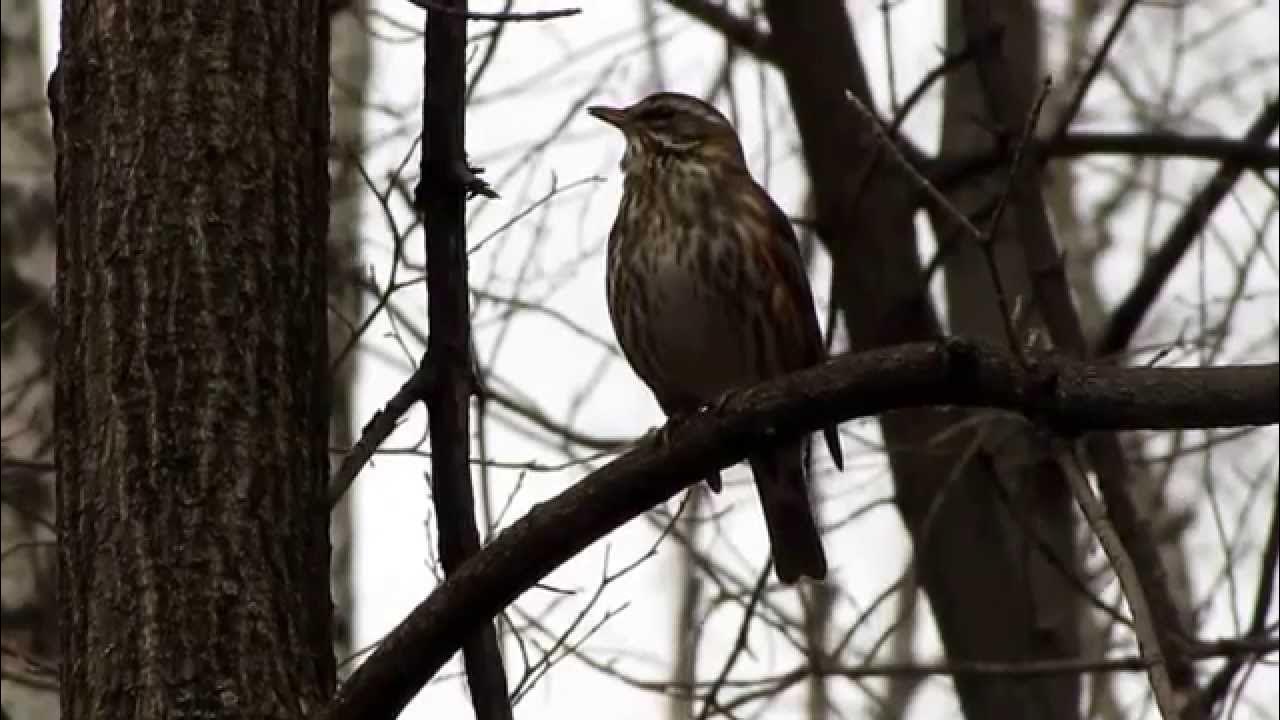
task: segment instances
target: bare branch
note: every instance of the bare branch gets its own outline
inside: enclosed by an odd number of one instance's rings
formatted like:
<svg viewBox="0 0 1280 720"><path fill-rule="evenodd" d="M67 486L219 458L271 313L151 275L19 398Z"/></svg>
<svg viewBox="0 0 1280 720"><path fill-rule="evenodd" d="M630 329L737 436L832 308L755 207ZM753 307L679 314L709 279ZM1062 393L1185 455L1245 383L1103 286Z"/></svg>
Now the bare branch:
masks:
<svg viewBox="0 0 1280 720"><path fill-rule="evenodd" d="M1206 184L1187 206L1160 247L1144 264L1142 273L1135 285L1114 312L1095 348L1095 355L1106 356L1120 352L1127 348L1158 295L1188 249L1205 228L1213 212L1234 186L1244 169L1244 165L1234 162L1224 162ZM1263 144L1280 122L1280 101L1271 100L1246 132L1245 142L1255 145Z"/></svg>
<svg viewBox="0 0 1280 720"><path fill-rule="evenodd" d="M424 356L423 361L381 411L376 412L365 426L359 439L346 455L330 486L329 501L331 510L337 506L359 473L386 439L394 432L400 420L419 399L425 396L431 383L429 364Z"/></svg>
<svg viewBox="0 0 1280 720"><path fill-rule="evenodd" d="M506 23L511 22L531 22L552 20L577 15L582 12L580 8L570 8L526 13L504 12L480 12L463 10L453 7L442 1L432 0L407 0L412 4L423 9L469 20L489 21Z"/></svg>
<svg viewBox="0 0 1280 720"><path fill-rule="evenodd" d="M1276 492L1273 496L1272 514L1265 546L1262 553L1261 568L1255 597L1253 614L1246 639L1265 639L1268 634L1268 619L1272 604L1280 554L1280 484L1277 484ZM1209 681L1199 700L1204 715L1211 716L1224 699L1236 676L1244 665L1246 658L1240 655L1232 655Z"/></svg>
<svg viewBox="0 0 1280 720"><path fill-rule="evenodd" d="M1157 705L1164 718L1174 720L1179 717L1181 705L1186 701L1178 697L1171 680L1152 612L1136 567L1115 528L1108 518L1105 508L1090 486L1089 482L1073 451L1060 452L1059 460L1071 491L1112 566L1134 617L1134 624L1142 656L1149 663L1148 674Z"/></svg>
<svg viewBox="0 0 1280 720"><path fill-rule="evenodd" d="M1115 42L1128 19L1131 12L1137 5L1137 0L1126 0L1117 13L1099 50L1094 53L1089 66L1081 78L1071 98L1066 105L1060 118L1058 128L1051 134L1050 145L1057 144L1065 136L1070 125L1078 113L1089 90L1105 63Z"/></svg>
<svg viewBox="0 0 1280 720"><path fill-rule="evenodd" d="M451 576L480 549L470 468L470 401L475 384L472 362L465 205L468 197L487 188L467 165L465 153L465 69L467 0L449 0L450 12L438 13L436 6L446 3L433 1L426 25L421 179L417 193L424 216L427 302L430 331L423 367L429 367L431 383L410 383L426 392L421 396L427 405L432 453L431 490L438 526L440 557L446 576ZM512 717L504 668L494 626L488 622L474 629L462 644L465 667L477 720L508 720Z"/></svg>
<svg viewBox="0 0 1280 720"><path fill-rule="evenodd" d="M1036 373L1029 373L1012 357L985 344L953 341L911 344L843 356L818 366L726 397L719 410L690 417L665 445L650 439L531 512L498 535L479 554L459 568L394 630L318 716L327 720L393 718L474 632L548 573L592 543L711 472L736 461L762 444L783 442L833 422L904 408L943 404L1001 408L1033 417L1066 434L1082 430L1223 426L1268 424L1280 421L1280 364L1217 368L1121 368L1054 357L1038 358Z"/></svg>
<svg viewBox="0 0 1280 720"><path fill-rule="evenodd" d="M669 4L700 21L723 36L730 43L766 61L776 62L776 53L769 35L761 30L750 20L736 16L722 4L713 3L706 0L668 0Z"/></svg>

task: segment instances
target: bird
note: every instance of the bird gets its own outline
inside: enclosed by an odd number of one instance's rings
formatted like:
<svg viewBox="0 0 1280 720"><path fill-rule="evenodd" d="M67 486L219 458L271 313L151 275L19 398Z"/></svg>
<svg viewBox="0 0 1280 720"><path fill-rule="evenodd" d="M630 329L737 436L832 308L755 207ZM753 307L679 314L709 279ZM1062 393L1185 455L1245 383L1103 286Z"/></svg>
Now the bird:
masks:
<svg viewBox="0 0 1280 720"><path fill-rule="evenodd" d="M827 356L806 271L792 224L771 197L751 176L738 135L729 120L712 105L686 94L660 91L626 107L591 106L586 112L622 132L626 145L620 165L624 175L623 193L607 244L606 293L609 315L625 359L674 422L722 399L726 393L824 362ZM757 487L778 579L789 586L803 576L821 582L829 569L809 496L805 459L807 439L799 439L747 457ZM830 455L838 468L844 468L836 425L823 428ZM719 473L705 479L718 493Z"/></svg>

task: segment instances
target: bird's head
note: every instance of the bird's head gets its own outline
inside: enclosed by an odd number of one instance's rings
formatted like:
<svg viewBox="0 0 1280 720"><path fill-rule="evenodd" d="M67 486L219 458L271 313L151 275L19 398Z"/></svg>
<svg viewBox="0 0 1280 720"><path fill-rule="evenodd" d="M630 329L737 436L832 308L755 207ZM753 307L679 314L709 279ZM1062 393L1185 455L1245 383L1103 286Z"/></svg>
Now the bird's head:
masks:
<svg viewBox="0 0 1280 720"><path fill-rule="evenodd" d="M716 108L694 97L677 93L656 93L627 108L596 106L588 108L589 114L618 128L626 137L627 149L622 162L623 169L630 172L651 168L662 160L695 161L707 166L726 163L745 168L743 153L738 137L731 124Z"/></svg>

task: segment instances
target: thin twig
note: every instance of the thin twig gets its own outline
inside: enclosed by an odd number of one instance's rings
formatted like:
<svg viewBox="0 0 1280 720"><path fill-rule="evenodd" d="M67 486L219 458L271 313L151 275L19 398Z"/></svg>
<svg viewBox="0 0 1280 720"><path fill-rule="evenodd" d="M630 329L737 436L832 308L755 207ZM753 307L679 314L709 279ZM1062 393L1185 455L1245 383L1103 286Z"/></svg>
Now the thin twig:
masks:
<svg viewBox="0 0 1280 720"><path fill-rule="evenodd" d="M957 52L944 55L943 61L931 69L919 82L899 108L897 108L889 126L889 135L897 141L898 132L913 108L936 82L948 73L973 59L975 55L1000 37L999 32L990 32L986 36L970 42Z"/></svg>
<svg viewBox="0 0 1280 720"><path fill-rule="evenodd" d="M1110 562L1133 614L1135 631L1142 656L1150 663L1147 671L1159 711L1166 720L1177 720L1180 716L1181 702L1175 692L1147 598L1133 561L1110 520L1102 503L1094 493L1073 448L1064 448L1058 454L1058 459L1071 491Z"/></svg>
<svg viewBox="0 0 1280 720"><path fill-rule="evenodd" d="M1019 360L1025 363L1026 359L1014 325L1014 319L995 255L994 247L999 226L1015 188L1020 183L1037 181L1038 175L1033 169L1030 177L1020 177L1029 144L1033 137L1043 106L1051 87L1051 80L1047 77L1043 80L1041 89L1027 115L1012 161L1006 186L998 198L987 229L979 245L993 284L1004 330L1011 350Z"/></svg>
<svg viewBox="0 0 1280 720"><path fill-rule="evenodd" d="M1125 4L1118 11L1099 49L1093 56L1089 66L1076 87L1075 91L1060 117L1057 128L1051 136L1048 144L1052 146L1058 144L1066 135L1070 125L1078 113L1087 93L1103 66L1130 13L1137 6L1137 0L1126 0Z"/></svg>
<svg viewBox="0 0 1280 720"><path fill-rule="evenodd" d="M877 138L887 149L890 157L900 169L904 171L908 179L917 190L924 192L943 213L950 220L961 229L968 239L974 242L982 242L983 234L964 213L960 211L913 165L904 156L896 144L892 142L880 122L879 118L850 91L846 91L846 99L851 107L862 116L869 126L873 128Z"/></svg>
<svg viewBox="0 0 1280 720"><path fill-rule="evenodd" d="M336 507L350 487L355 478L382 444L398 426L401 419L418 400L424 396L430 383L430 365L425 356L418 367L386 404L384 408L376 412L363 429L359 439L346 455L330 486L329 493L330 510Z"/></svg>
<svg viewBox="0 0 1280 720"><path fill-rule="evenodd" d="M502 22L531 22L552 20L577 15L583 11L579 8L571 8L525 13L503 12L481 12L462 10L448 6L434 0L407 0L412 4L422 9L443 14L471 20Z"/></svg>
<svg viewBox="0 0 1280 720"><path fill-rule="evenodd" d="M998 198L986 233L984 233L985 245L993 242L1008 205L1008 201L1014 185L1028 179L1019 177L1028 150L1029 142L1034 136L1034 132L1045 101L1051 88L1051 79L1047 76L1042 80L1041 89L1028 114L1013 156L1005 189Z"/></svg>
<svg viewBox="0 0 1280 720"><path fill-rule="evenodd" d="M986 234L982 231L944 195L912 164L905 157L881 125L879 118L850 91L846 91L846 98L851 107L861 114L893 161L903 172L916 189L925 193L949 220L959 227L970 241L982 249L991 276L1000 313L1004 321L1007 338L1011 351L1023 361L1021 345L1017 340L1011 312L1003 284L990 249L991 239L995 225L994 221ZM1016 178L1017 167L1015 158L1015 166L1011 172L1009 185L1002 199L1001 205L1010 193ZM1042 97L1028 121L1028 126L1034 129L1034 119L1043 103ZM1018 154L1020 158L1028 136L1024 134Z"/></svg>
<svg viewBox="0 0 1280 720"><path fill-rule="evenodd" d="M1268 633L1267 622L1272 604L1277 572L1277 562L1280 555L1280 483L1273 494L1272 513L1265 547L1262 553L1261 570L1255 596L1253 617L1245 639L1265 639ZM1236 676L1244 664L1245 658L1240 655L1232 655L1207 684L1199 700L1203 714L1210 718L1225 697Z"/></svg>
<svg viewBox="0 0 1280 720"><path fill-rule="evenodd" d="M768 584L768 579L772 571L772 560L764 566L754 588L749 602L744 611L744 616L739 628L734 645L730 652L715 681L706 695L702 709L696 720L707 720L714 708L718 708L717 697L734 665L746 647L750 629L754 624L755 610Z"/></svg>
<svg viewBox="0 0 1280 720"><path fill-rule="evenodd" d="M1238 180L1243 171L1243 164L1224 161L1211 178L1188 204L1159 248L1144 264L1142 273L1137 282L1111 315L1106 328L1095 347L1095 355L1108 356L1122 351L1127 348L1168 279L1194 241L1207 225L1214 211ZM1261 144L1273 133L1280 120L1280 101L1271 99L1244 135L1246 142Z"/></svg>

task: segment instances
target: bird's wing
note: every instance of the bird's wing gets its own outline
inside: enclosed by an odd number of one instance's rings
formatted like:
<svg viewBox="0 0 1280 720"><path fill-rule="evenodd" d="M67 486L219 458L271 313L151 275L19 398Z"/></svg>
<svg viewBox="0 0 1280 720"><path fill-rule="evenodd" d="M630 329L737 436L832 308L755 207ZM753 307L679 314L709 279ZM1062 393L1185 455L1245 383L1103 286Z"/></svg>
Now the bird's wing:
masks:
<svg viewBox="0 0 1280 720"><path fill-rule="evenodd" d="M800 352L788 357L797 363L787 369L794 371L823 362L827 356L811 288L794 230L788 218L762 187L752 181L754 189L753 202L762 206L773 232L768 233L769 242L755 244L754 251L758 253L757 261L767 268L765 275L774 279L776 284L771 294L772 309L776 317L785 319L794 329L790 335ZM834 425L824 428L824 436L831 456L837 468L843 470L843 458L838 436L838 427Z"/></svg>
<svg viewBox="0 0 1280 720"><path fill-rule="evenodd" d="M757 243L753 250L758 254L757 261L766 267L765 275L776 282L772 300L777 317L786 319L795 326L794 338L799 352L791 356L795 365L787 370L796 370L819 363L827 358L811 288L795 233L788 218L767 193L753 182L755 191L753 200L761 206L772 232L767 235L769 242Z"/></svg>

